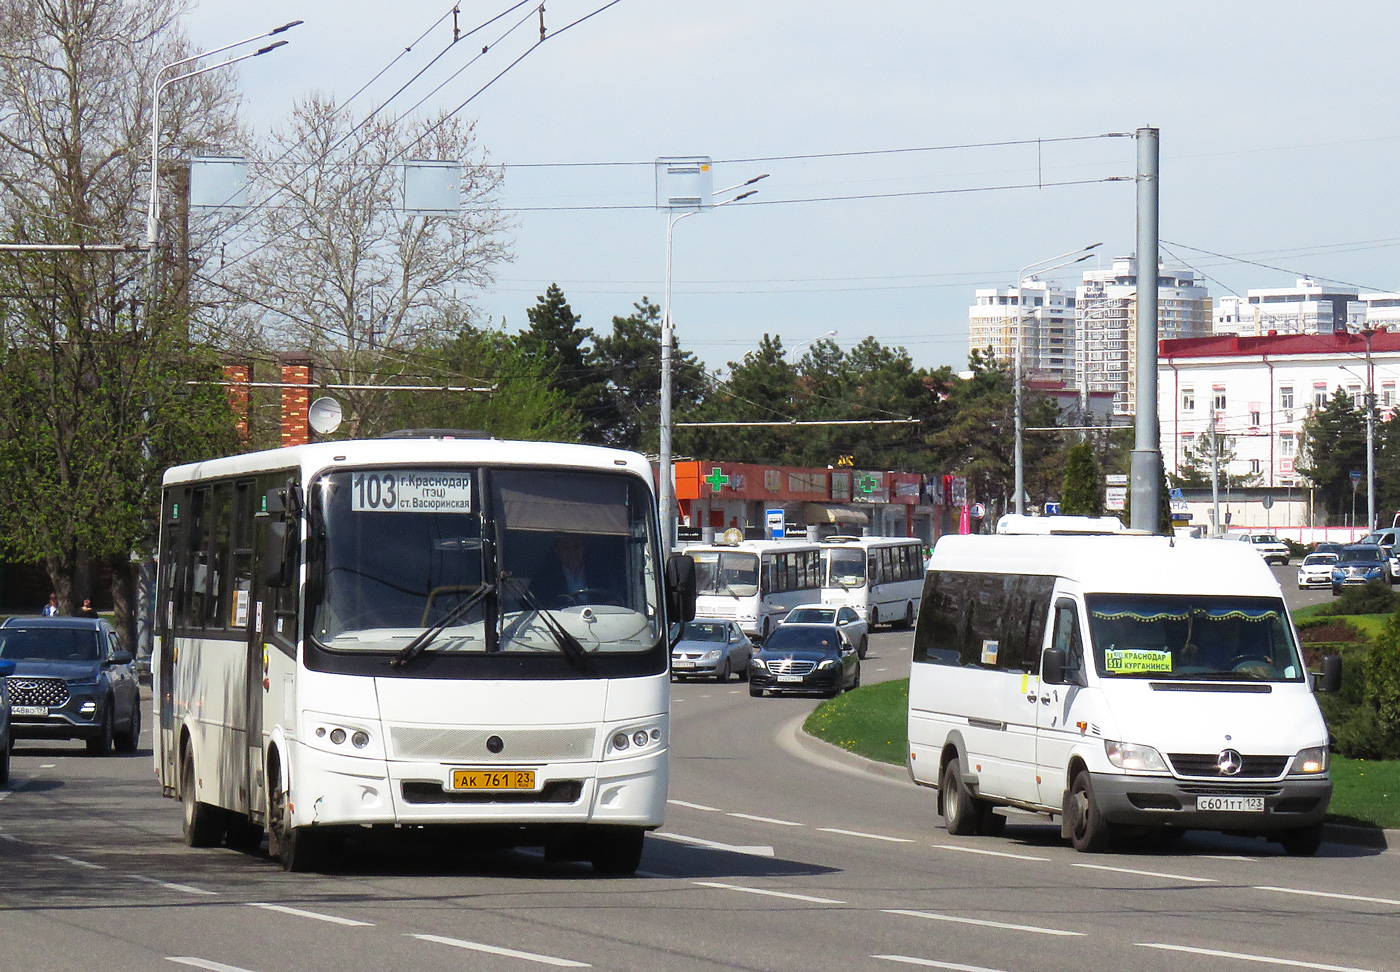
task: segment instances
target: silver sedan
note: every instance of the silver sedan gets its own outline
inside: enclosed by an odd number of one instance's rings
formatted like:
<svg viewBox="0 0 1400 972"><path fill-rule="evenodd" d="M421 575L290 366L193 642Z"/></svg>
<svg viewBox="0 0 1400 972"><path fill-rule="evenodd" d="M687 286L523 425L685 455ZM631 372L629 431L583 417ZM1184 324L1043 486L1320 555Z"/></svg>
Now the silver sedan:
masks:
<svg viewBox="0 0 1400 972"><path fill-rule="evenodd" d="M678 633L673 627L672 638L679 634L671 653L671 677L673 681L685 678L705 677L726 683L734 672L742 679L746 679L750 661L754 650L752 643L736 622L719 619L698 618L684 624Z"/></svg>

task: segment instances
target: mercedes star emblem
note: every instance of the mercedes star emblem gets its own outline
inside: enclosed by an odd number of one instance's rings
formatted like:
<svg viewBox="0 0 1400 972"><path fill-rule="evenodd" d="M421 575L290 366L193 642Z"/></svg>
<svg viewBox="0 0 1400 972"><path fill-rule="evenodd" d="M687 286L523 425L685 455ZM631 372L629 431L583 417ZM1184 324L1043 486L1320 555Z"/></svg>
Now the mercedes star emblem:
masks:
<svg viewBox="0 0 1400 972"><path fill-rule="evenodd" d="M1239 774L1243 765L1243 758L1240 753L1232 749L1226 749L1220 753L1217 759L1217 767L1220 774L1224 776L1233 776Z"/></svg>

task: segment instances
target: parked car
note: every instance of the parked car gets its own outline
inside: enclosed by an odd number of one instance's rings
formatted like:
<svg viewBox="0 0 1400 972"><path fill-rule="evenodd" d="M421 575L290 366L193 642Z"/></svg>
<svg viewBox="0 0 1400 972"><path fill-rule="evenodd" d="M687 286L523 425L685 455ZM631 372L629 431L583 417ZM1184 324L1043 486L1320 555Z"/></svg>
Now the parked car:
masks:
<svg viewBox="0 0 1400 972"><path fill-rule="evenodd" d="M712 677L721 682L727 682L732 673L737 673L741 679L747 677L754 645L736 622L719 619L698 618L683 624L671 653L671 676L673 681L693 677Z"/></svg>
<svg viewBox="0 0 1400 972"><path fill-rule="evenodd" d="M749 694L756 697L768 692L819 693L834 697L846 689L858 687L860 683L860 661L855 647L836 625L784 623L777 627L754 657L749 668Z"/></svg>
<svg viewBox="0 0 1400 972"><path fill-rule="evenodd" d="M1251 544L1267 563L1271 564L1288 565L1291 556L1289 548L1277 536L1267 533L1243 533L1235 535L1236 539Z"/></svg>
<svg viewBox="0 0 1400 972"><path fill-rule="evenodd" d="M0 624L0 658L15 662L15 673L7 679L11 705L10 734L17 738L83 738L91 755L107 755L114 746L125 753L136 751L141 725L140 687L132 668L132 658L113 627L101 619L60 617L44 618L11 617Z"/></svg>
<svg viewBox="0 0 1400 972"><path fill-rule="evenodd" d="M10 773L10 751L12 744L12 737L10 729L10 713L11 707L8 692L8 676L13 674L15 666L13 661L0 659L0 786L8 782Z"/></svg>
<svg viewBox="0 0 1400 972"><path fill-rule="evenodd" d="M1372 544L1367 545L1357 544L1344 547L1333 566L1331 582L1333 596L1340 596L1344 587L1362 585L1374 580L1388 580L1389 562L1385 551L1380 546Z"/></svg>
<svg viewBox="0 0 1400 972"><path fill-rule="evenodd" d="M868 625L866 620L861 618L852 607L818 604L807 604L793 608L783 621L784 624L791 623L834 624L841 629L847 641L855 646L859 659L865 659L868 649Z"/></svg>
<svg viewBox="0 0 1400 972"><path fill-rule="evenodd" d="M1326 587L1331 584L1333 565L1338 561L1338 555L1334 553L1313 553L1306 556L1298 568L1298 586L1300 590L1316 587Z"/></svg>

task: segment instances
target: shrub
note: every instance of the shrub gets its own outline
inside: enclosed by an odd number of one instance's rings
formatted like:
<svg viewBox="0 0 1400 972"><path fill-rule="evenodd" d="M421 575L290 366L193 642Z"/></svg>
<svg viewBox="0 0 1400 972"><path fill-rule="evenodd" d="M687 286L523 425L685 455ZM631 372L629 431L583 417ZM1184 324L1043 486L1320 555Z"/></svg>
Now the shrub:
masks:
<svg viewBox="0 0 1400 972"><path fill-rule="evenodd" d="M1389 735L1400 737L1400 613L1396 613L1387 624L1371 648L1367 670L1365 700L1375 711L1381 729Z"/></svg>
<svg viewBox="0 0 1400 972"><path fill-rule="evenodd" d="M1344 589L1342 594L1331 605L1325 605L1317 611L1317 615L1335 616L1342 615L1383 614L1393 614L1400 606L1400 598L1392 591L1387 583L1381 580L1373 580L1362 586L1354 586Z"/></svg>
<svg viewBox="0 0 1400 972"><path fill-rule="evenodd" d="M1300 560L1313 551L1312 549L1313 545L1305 545L1286 537L1282 538L1282 541L1287 547L1291 558Z"/></svg>
<svg viewBox="0 0 1400 972"><path fill-rule="evenodd" d="M1330 732L1333 748L1342 755L1357 759L1400 759L1400 616L1392 618L1372 644L1307 643L1303 646L1305 662L1310 669L1317 669L1323 654L1338 653L1343 657L1343 680L1341 690L1334 694L1319 694L1317 698Z"/></svg>

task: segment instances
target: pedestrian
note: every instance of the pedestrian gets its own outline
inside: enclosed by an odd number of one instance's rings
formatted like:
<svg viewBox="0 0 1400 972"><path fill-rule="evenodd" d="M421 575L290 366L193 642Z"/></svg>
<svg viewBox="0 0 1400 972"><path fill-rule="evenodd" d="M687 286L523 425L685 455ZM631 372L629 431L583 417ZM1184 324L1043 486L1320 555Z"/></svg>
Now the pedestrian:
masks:
<svg viewBox="0 0 1400 972"><path fill-rule="evenodd" d="M53 617L59 615L59 609L56 594L52 592L49 596L48 602L43 608L41 612L42 616L47 617Z"/></svg>
<svg viewBox="0 0 1400 972"><path fill-rule="evenodd" d="M79 617L96 619L99 616L92 604L91 598L84 598L80 610L76 613Z"/></svg>

